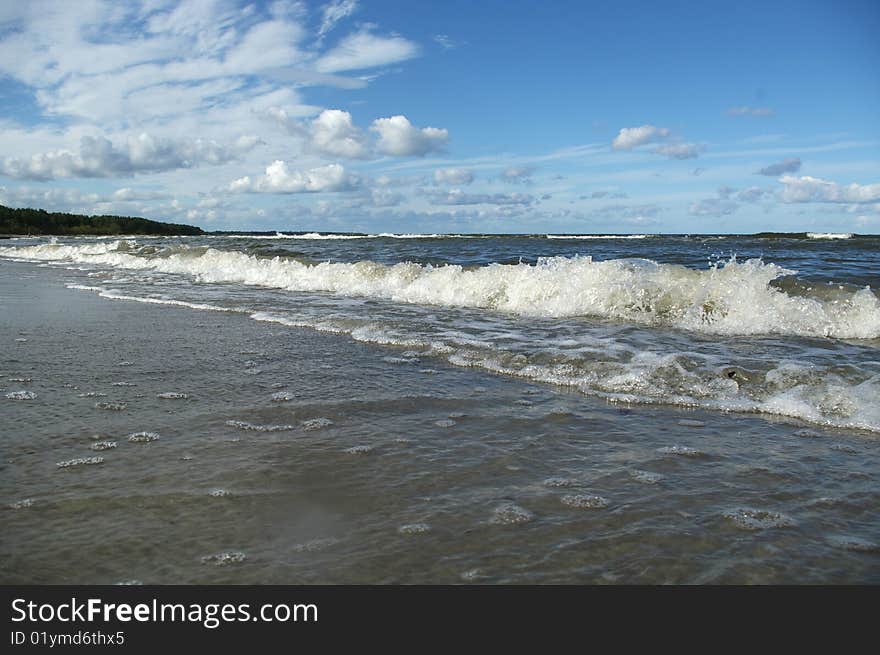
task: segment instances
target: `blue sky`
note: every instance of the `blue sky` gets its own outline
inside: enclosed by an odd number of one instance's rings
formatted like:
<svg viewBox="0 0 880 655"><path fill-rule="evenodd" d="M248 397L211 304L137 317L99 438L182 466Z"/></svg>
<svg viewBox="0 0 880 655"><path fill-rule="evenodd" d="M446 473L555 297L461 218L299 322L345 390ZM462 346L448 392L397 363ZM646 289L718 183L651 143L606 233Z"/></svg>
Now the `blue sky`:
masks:
<svg viewBox="0 0 880 655"><path fill-rule="evenodd" d="M125 2L80 1L0 4L0 204L89 213L118 213L196 224L208 229L433 232L555 232L586 233L812 231L880 233L880 5L876 1L724 2L421 2L334 0L325 3L146 0Z"/></svg>

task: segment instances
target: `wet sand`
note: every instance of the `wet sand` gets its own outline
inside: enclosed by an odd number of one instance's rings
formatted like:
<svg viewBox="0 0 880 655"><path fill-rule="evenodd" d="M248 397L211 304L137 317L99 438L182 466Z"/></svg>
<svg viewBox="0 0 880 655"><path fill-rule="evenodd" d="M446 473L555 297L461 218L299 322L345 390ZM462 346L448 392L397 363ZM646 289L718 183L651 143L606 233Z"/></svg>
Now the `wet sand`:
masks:
<svg viewBox="0 0 880 655"><path fill-rule="evenodd" d="M0 504L0 583L19 583L708 583L880 583L876 436L850 431L833 431L764 417L647 406L618 406L562 389L461 368L405 350L354 342L342 336L253 321L246 315L110 300L66 288L63 276L52 268L0 260Z"/></svg>

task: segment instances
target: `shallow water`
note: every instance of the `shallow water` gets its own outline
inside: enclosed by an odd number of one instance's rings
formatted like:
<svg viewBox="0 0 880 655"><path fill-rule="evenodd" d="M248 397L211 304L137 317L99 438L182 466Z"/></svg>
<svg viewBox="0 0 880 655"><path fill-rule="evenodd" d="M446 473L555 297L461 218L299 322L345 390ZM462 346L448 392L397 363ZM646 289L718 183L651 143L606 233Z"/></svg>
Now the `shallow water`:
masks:
<svg viewBox="0 0 880 655"><path fill-rule="evenodd" d="M733 244L740 253L803 271L799 278L840 282L848 296L823 300L832 326L865 331L870 338L806 336L810 318L794 320L787 332L732 333L733 319L690 329L675 323L674 312L654 316L566 315L457 302L456 288L433 304L348 290L291 290L291 284L240 278L260 270L259 245L302 252L273 266L329 259L347 264L369 257L371 279L388 277L381 266L424 256L465 265L459 276L501 260L515 238L481 246L472 239L344 239L149 239L120 245L111 240L70 239L76 251L20 242L0 260L2 469L0 499L4 503L0 574L4 582L451 582L525 583L878 582L879 494L876 489L878 340L871 333L871 300L863 309L864 324L842 322L839 310L877 270L875 251L838 240L746 251L749 242ZM609 261L635 257L691 267L682 277L711 290L709 259L676 260L675 247L649 238L622 242L519 239L521 252ZM558 270L517 263L503 273L508 300L530 276L544 276L543 299L553 300ZM758 299L787 293L788 279L753 285ZM852 259L846 274L820 268L831 257ZM232 274L216 262L243 262ZM674 270L660 280L683 284ZM10 261L39 255L43 264ZM206 246L220 252L208 267ZM816 298L797 288L788 297ZM732 253L712 244L724 262Z"/></svg>

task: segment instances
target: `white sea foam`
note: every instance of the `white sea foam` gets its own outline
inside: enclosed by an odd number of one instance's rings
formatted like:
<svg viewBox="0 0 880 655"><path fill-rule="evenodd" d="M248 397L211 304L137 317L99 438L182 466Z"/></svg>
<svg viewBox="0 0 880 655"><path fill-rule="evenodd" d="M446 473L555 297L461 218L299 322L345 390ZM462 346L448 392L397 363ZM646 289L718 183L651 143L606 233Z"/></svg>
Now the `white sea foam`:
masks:
<svg viewBox="0 0 880 655"><path fill-rule="evenodd" d="M642 239L650 237L644 234L626 235L557 235L547 234L546 239L563 239L567 240L571 239L580 240L605 239Z"/></svg>
<svg viewBox="0 0 880 655"><path fill-rule="evenodd" d="M185 393L177 392L164 392L157 394L156 398L163 399L188 399L190 398L189 394Z"/></svg>
<svg viewBox="0 0 880 655"><path fill-rule="evenodd" d="M855 236L851 233L807 233L806 236L811 239L828 239L832 240L849 239Z"/></svg>
<svg viewBox="0 0 880 655"><path fill-rule="evenodd" d="M36 398L37 394L30 391L23 391L10 392L5 394L5 398L12 400L32 400Z"/></svg>
<svg viewBox="0 0 880 655"><path fill-rule="evenodd" d="M503 525L513 525L527 523L534 520L535 516L532 512L513 503L505 503L494 509L490 522Z"/></svg>
<svg viewBox="0 0 880 655"><path fill-rule="evenodd" d="M101 464L105 461L103 457L85 457L83 458L79 458L63 461L56 463L57 468L68 468L86 465L94 465Z"/></svg>
<svg viewBox="0 0 880 655"><path fill-rule="evenodd" d="M201 282L230 282L308 292L325 292L415 304L478 308L542 317L596 316L724 335L781 334L843 338L880 338L880 300L869 288L844 293L832 299L792 294L769 283L795 272L755 259L739 262L734 259L704 271L637 258L596 261L589 257L544 257L535 264L495 264L469 269L456 265L434 267L410 262L390 265L375 262L307 264L277 257L270 259L235 252L179 246L161 258L133 255L130 246L118 241L83 245L48 244L0 248L0 256L13 256L36 260L89 262L132 270L147 270L191 276ZM133 298L104 290L103 296L218 310L223 308L174 300Z"/></svg>
<svg viewBox="0 0 880 655"><path fill-rule="evenodd" d="M154 432L142 431L143 432L138 432L128 435L127 440L132 443L149 443L160 439L159 434Z"/></svg>
<svg viewBox="0 0 880 655"><path fill-rule="evenodd" d="M724 513L724 517L733 522L736 527L745 530L759 530L773 528L779 528L792 527L796 525L795 520L791 517L781 513L773 511L748 508L738 508Z"/></svg>
<svg viewBox="0 0 880 655"><path fill-rule="evenodd" d="M291 425L285 425L281 424L277 425L263 425L255 424L243 421L233 420L227 420L225 425L247 431L268 432L286 431L295 429L295 426Z"/></svg>
<svg viewBox="0 0 880 655"><path fill-rule="evenodd" d="M571 507L579 509L600 509L608 506L609 501L603 497L595 495L577 494L561 496L560 501L564 504Z"/></svg>

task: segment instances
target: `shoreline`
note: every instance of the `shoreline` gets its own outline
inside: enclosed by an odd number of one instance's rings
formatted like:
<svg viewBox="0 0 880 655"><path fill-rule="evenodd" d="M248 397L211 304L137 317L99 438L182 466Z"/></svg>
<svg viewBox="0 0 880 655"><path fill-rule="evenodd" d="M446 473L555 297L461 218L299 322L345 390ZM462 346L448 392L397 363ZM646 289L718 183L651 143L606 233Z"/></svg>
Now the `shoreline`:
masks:
<svg viewBox="0 0 880 655"><path fill-rule="evenodd" d="M0 323L0 335L9 348L0 363L0 396L24 389L37 394L31 402L0 398L8 428L0 493L5 524L0 577L5 583L110 583L133 579L148 583L301 583L876 582L876 534L863 522L879 497L871 485L877 441L845 431L799 428L791 422L661 406L617 406L573 392L426 359L400 356L403 350L355 342L342 336L254 321L244 314L219 313L106 299L65 288L62 270L0 260L0 300L8 310ZM763 527L740 527L738 509L762 510ZM158 433L153 442L128 441L129 434ZM57 465L90 457L104 457L102 464ZM813 503L846 489L829 507ZM118 446L97 452L91 446L104 440ZM97 409L100 403L126 404L124 409Z"/></svg>

